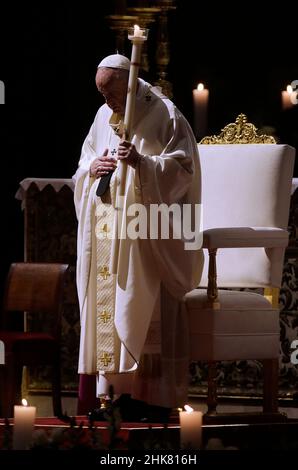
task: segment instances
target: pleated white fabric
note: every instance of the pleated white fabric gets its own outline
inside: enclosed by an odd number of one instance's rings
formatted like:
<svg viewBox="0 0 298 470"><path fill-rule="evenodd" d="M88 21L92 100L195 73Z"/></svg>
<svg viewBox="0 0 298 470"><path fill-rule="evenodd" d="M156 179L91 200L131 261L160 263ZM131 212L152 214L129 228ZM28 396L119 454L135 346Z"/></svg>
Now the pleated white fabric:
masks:
<svg viewBox="0 0 298 470"><path fill-rule="evenodd" d="M79 373L100 374L97 393L106 393L108 384L112 381L114 387L120 372L119 393L123 393L127 387L132 388L131 372L137 370L146 341L151 345L151 353L156 357L165 351L164 342L170 344L167 336L181 344L181 337L188 336L182 325L183 315L180 301L186 293L199 284L203 263L202 249L185 250L185 239L113 239L111 246L109 272L116 275L114 321L115 333L119 341L119 361L114 362L115 366L107 371L96 364L97 344L96 331L97 305L96 307L98 269L103 266L96 256L97 241L95 234L95 212L101 204L108 201L96 197L98 181L88 176L91 162L108 148L112 154L120 141L109 124L112 111L104 104L99 110L83 146L78 169L74 176L75 186L75 202L78 220L78 242L77 283L81 314L81 331ZM194 136L186 120L172 103L147 83L139 79L132 141L142 156L140 163L136 170L127 165L123 213L133 204L138 203L149 209L152 204L189 204L193 206L200 203L200 169L198 151ZM176 394L174 390L166 392L166 384L173 384L169 377L170 372L169 361L177 360L177 350L173 345L165 361L168 376L159 382L152 394L147 383L149 401L159 404L161 397L160 386L164 391L165 398L162 402L176 403L176 399L170 398ZM162 348L150 340L150 327L153 314L156 308L161 312L161 319L154 323L162 323ZM114 173L111 181L109 202L117 214L119 183L121 175L121 164ZM137 374L135 374L135 391L142 389L137 385ZM167 301L161 301L161 286Z"/></svg>

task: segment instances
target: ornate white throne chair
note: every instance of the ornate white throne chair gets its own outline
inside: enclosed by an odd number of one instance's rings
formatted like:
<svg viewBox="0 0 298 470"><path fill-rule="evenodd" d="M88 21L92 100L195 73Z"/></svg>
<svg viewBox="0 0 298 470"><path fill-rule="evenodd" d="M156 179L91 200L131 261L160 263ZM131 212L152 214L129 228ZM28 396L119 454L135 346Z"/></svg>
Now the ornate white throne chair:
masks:
<svg viewBox="0 0 298 470"><path fill-rule="evenodd" d="M288 240L287 227L295 150L287 145L277 145L272 137L257 135L255 126L247 122L246 115L239 115L235 124L227 125L218 137L214 136L203 139L199 147L202 172L203 242L205 254L205 265L200 286L186 295L185 300L189 319L190 337L190 361L208 361L208 415L216 414L216 390L215 369L217 361L258 359L264 364L264 391L263 412L272 414L278 412L278 362L280 350L280 339L278 297L276 289L280 288L284 253ZM272 298L253 292L230 290L221 288L265 288Z"/></svg>

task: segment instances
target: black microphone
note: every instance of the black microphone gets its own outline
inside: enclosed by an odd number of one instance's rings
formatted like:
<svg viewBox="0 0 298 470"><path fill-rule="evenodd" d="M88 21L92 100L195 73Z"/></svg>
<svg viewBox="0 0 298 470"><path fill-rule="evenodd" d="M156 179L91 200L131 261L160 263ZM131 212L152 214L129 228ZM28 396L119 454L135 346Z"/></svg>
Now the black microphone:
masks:
<svg viewBox="0 0 298 470"><path fill-rule="evenodd" d="M109 186L110 180L112 176L113 172L114 171L110 171L108 174L101 177L96 191L96 195L99 197L103 195L106 191Z"/></svg>

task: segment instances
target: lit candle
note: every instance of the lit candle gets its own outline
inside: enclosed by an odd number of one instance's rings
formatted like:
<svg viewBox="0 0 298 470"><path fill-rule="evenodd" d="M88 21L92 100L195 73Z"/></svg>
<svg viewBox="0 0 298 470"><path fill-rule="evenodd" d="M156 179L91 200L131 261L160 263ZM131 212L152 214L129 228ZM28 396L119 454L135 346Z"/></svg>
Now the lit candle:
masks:
<svg viewBox="0 0 298 470"><path fill-rule="evenodd" d="M193 90L194 117L194 133L198 141L206 135L207 127L208 99L209 101L209 90L205 88L203 84L199 83L196 89Z"/></svg>
<svg viewBox="0 0 298 470"><path fill-rule="evenodd" d="M133 40L131 41L135 40L139 42L143 42L146 40L147 40L148 31L149 30L140 28L138 25L134 25L134 27L129 28L128 35L128 39Z"/></svg>
<svg viewBox="0 0 298 470"><path fill-rule="evenodd" d="M134 25L134 37L143 37L143 32L138 25Z"/></svg>
<svg viewBox="0 0 298 470"><path fill-rule="evenodd" d="M285 110L291 108L293 105L293 103L291 99L293 93L293 89L291 85L288 85L286 90L283 90L282 93L282 109Z"/></svg>
<svg viewBox="0 0 298 470"><path fill-rule="evenodd" d="M202 412L198 411L194 411L189 405L184 405L185 411L179 411L180 425L180 440L181 448L198 449L201 447L202 435Z"/></svg>
<svg viewBox="0 0 298 470"><path fill-rule="evenodd" d="M22 406L14 406L14 419L13 442L13 449L18 450L25 450L29 448L32 440L32 436L33 432L36 413L36 407L28 406L27 402L24 398L22 401Z"/></svg>

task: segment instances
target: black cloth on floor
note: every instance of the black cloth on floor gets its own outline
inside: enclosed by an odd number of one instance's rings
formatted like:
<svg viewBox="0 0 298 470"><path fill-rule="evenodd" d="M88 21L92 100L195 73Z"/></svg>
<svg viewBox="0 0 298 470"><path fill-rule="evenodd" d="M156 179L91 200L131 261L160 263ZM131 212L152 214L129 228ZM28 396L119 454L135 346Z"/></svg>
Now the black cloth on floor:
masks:
<svg viewBox="0 0 298 470"><path fill-rule="evenodd" d="M144 401L134 399L133 400L129 394L122 394L119 398L112 402L107 402L106 408L93 409L88 415L89 419L93 421L107 421L114 411L118 410L121 416L121 420L124 422L137 422L160 423L167 423L169 420L171 412L171 408L161 407L163 406L150 405Z"/></svg>

